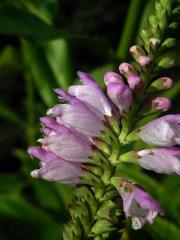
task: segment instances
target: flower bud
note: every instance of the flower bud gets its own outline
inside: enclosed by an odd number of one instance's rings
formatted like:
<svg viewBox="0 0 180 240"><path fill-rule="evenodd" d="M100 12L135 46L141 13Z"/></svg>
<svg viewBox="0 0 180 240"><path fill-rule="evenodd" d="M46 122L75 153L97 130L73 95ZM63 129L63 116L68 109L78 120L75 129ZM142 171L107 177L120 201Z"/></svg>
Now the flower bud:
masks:
<svg viewBox="0 0 180 240"><path fill-rule="evenodd" d="M135 45L131 47L130 50L131 55L135 58L136 61L139 57L139 56L144 55L145 55L145 54L144 50L140 47L136 45Z"/></svg>
<svg viewBox="0 0 180 240"><path fill-rule="evenodd" d="M176 45L176 39L172 38L168 38L162 43L161 47L166 48L170 48Z"/></svg>
<svg viewBox="0 0 180 240"><path fill-rule="evenodd" d="M175 64L175 63L174 59L173 59L169 57L164 57L166 58L161 59L158 64L159 67L166 69L173 67Z"/></svg>
<svg viewBox="0 0 180 240"><path fill-rule="evenodd" d="M148 67L146 66L150 65L151 61L150 57L146 56L139 56L138 61L141 67Z"/></svg>
<svg viewBox="0 0 180 240"><path fill-rule="evenodd" d="M107 91L108 95L114 104L119 108L120 112L128 112L130 107L132 103L132 92L131 90L126 84L122 83L109 83L107 87Z"/></svg>
<svg viewBox="0 0 180 240"><path fill-rule="evenodd" d="M123 78L118 73L109 71L110 72L107 72L104 76L104 81L106 85L106 86L110 83L114 82L115 84L115 82L120 83L118 82L123 82Z"/></svg>
<svg viewBox="0 0 180 240"><path fill-rule="evenodd" d="M176 22L172 22L169 26L170 29L172 30L176 30L178 26L178 23Z"/></svg>
<svg viewBox="0 0 180 240"><path fill-rule="evenodd" d="M142 87L143 83L142 79L138 75L136 71L133 66L134 65L132 65L128 63L122 63L121 65L120 63L119 69L122 74L127 78L127 81L131 89L138 89Z"/></svg>
<svg viewBox="0 0 180 240"><path fill-rule="evenodd" d="M141 76L136 75L138 76L129 76L127 79L129 85L131 89L139 89L143 86L143 82L141 78L139 77Z"/></svg>
<svg viewBox="0 0 180 240"><path fill-rule="evenodd" d="M120 71L127 79L130 75L131 76L137 75L137 73L134 68L133 65L132 65L128 63L125 62L121 64L120 63L119 68Z"/></svg>
<svg viewBox="0 0 180 240"><path fill-rule="evenodd" d="M160 42L160 40L156 38L150 38L149 43L153 50L154 50L159 46Z"/></svg>
<svg viewBox="0 0 180 240"><path fill-rule="evenodd" d="M163 90L171 88L173 85L173 80L170 78L166 77L162 77L154 81L151 85L151 87L156 89L159 90Z"/></svg>
<svg viewBox="0 0 180 240"><path fill-rule="evenodd" d="M155 98L152 102L152 110L156 110L161 111L163 112L168 110L171 106L171 102L168 98L164 97L159 97Z"/></svg>

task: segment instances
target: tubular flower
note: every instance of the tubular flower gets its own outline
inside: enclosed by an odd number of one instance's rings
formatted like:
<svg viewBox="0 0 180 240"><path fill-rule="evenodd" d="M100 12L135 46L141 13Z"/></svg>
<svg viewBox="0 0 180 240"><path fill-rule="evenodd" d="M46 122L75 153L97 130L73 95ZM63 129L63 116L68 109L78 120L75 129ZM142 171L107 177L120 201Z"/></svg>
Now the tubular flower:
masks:
<svg viewBox="0 0 180 240"><path fill-rule="evenodd" d="M150 122L144 126L140 128L140 130L139 137L146 143L159 146L173 146L177 144L180 144L180 114L175 114L177 115L167 115L159 118Z"/></svg>
<svg viewBox="0 0 180 240"><path fill-rule="evenodd" d="M137 152L137 154L139 157L138 162L142 167L146 169L156 171L154 172L161 173L170 174L175 173L179 175L180 175L180 150L179 148L172 147L168 148L163 148L145 149Z"/></svg>
<svg viewBox="0 0 180 240"><path fill-rule="evenodd" d="M133 89L139 89L143 86L143 82L141 78L137 73L133 66L131 64L127 63L121 63L119 67L120 73L122 73L124 77L126 77L130 88Z"/></svg>
<svg viewBox="0 0 180 240"><path fill-rule="evenodd" d="M132 92L130 88L125 84L123 82L117 83L111 82L113 83L108 84L107 89L108 96L109 96L112 101L118 108L121 114L123 112L128 112L130 107L131 107L132 101Z"/></svg>
<svg viewBox="0 0 180 240"><path fill-rule="evenodd" d="M132 228L136 230L142 228L142 226L146 223L151 224L155 221L154 220L159 212L162 216L164 213L162 209L161 210L160 204L138 185L133 184L129 181L118 178L115 177L112 181L116 187L121 196L123 200L123 206L126 217L132 219Z"/></svg>
<svg viewBox="0 0 180 240"><path fill-rule="evenodd" d="M83 173L82 168L84 163L89 163L92 152L92 146L94 143L93 138L100 136L105 127L104 123L105 119L105 115L111 118L112 112L111 103L97 84L88 74L79 71L78 73L84 85L72 86L69 88L68 93L61 89L55 89L55 92L59 95L61 99L68 101L68 103L59 104L47 111L50 117L43 117L40 119L43 126L42 131L44 137L38 140L42 145L42 147L32 147L28 149L29 154L40 159L40 170L34 170L31 175L34 177L38 177L74 185L78 183Z"/></svg>
<svg viewBox="0 0 180 240"><path fill-rule="evenodd" d="M51 180L68 184L74 185L80 182L80 178L82 174L81 164L77 163L69 162L53 153L54 152L47 151L42 148L38 147L32 147L28 149L28 153L33 156L39 158L41 161L40 165L40 169L32 171L31 176L35 178L42 178L47 180Z"/></svg>

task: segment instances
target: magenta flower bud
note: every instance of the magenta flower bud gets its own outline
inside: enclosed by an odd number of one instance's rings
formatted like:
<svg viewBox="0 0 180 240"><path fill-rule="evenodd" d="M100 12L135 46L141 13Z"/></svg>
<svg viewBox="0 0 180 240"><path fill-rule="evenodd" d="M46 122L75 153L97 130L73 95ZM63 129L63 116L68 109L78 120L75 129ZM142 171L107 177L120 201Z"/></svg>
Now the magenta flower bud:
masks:
<svg viewBox="0 0 180 240"><path fill-rule="evenodd" d="M168 148L163 148L145 149L140 151L136 153L139 157L138 162L142 167L146 169L151 170L158 173L171 174L175 173L179 175L180 175L180 148L170 147Z"/></svg>
<svg viewBox="0 0 180 240"><path fill-rule="evenodd" d="M150 65L151 61L150 57L146 56L139 56L138 61L141 67L146 67Z"/></svg>
<svg viewBox="0 0 180 240"><path fill-rule="evenodd" d="M140 47L136 45L135 45L131 47L130 50L131 55L133 56L136 61L138 61L138 58L141 56L145 55L145 54L144 50Z"/></svg>
<svg viewBox="0 0 180 240"><path fill-rule="evenodd" d="M148 194L143 188L128 181L117 177L113 177L115 178L112 178L112 183L114 184L117 189L123 200L123 207L125 214L126 218L131 218L132 220L132 228L135 230L141 229L146 223L151 225L159 212L162 215L164 215L164 212L161 207L159 203Z"/></svg>
<svg viewBox="0 0 180 240"><path fill-rule="evenodd" d="M137 74L137 73L134 68L133 65L132 65L128 63L125 62L119 65L120 74L121 73L127 78L130 76L136 76Z"/></svg>
<svg viewBox="0 0 180 240"><path fill-rule="evenodd" d="M131 89L139 89L143 86L143 82L141 78L139 77L141 76L129 76L127 79L127 81Z"/></svg>
<svg viewBox="0 0 180 240"><path fill-rule="evenodd" d="M173 85L173 80L170 78L166 77L162 77L154 81L151 85L152 88L154 89L161 90L165 90L171 88Z"/></svg>
<svg viewBox="0 0 180 240"><path fill-rule="evenodd" d="M123 78L119 74L115 72L109 72L111 71L107 72L104 76L104 81L106 85L106 86L110 83L114 82L115 83L123 82Z"/></svg>
<svg viewBox="0 0 180 240"><path fill-rule="evenodd" d="M152 101L152 109L154 110L163 111L163 112L168 110L171 106L171 102L168 98L164 97L158 97L153 100Z"/></svg>
<svg viewBox="0 0 180 240"><path fill-rule="evenodd" d="M180 144L180 114L176 114L178 115L167 115L159 118L148 123L144 126L139 129L139 137L146 143L159 146L173 146L177 144Z"/></svg>
<svg viewBox="0 0 180 240"><path fill-rule="evenodd" d="M165 77L163 77L159 79L162 81L162 82L165 89L168 89L172 87L173 85L173 80L171 78Z"/></svg>
<svg viewBox="0 0 180 240"><path fill-rule="evenodd" d="M107 91L108 95L112 101L118 108L121 113L124 112L128 112L130 107L132 103L132 92L131 90L126 84L122 83L110 83L107 87Z"/></svg>
<svg viewBox="0 0 180 240"><path fill-rule="evenodd" d="M120 63L119 69L122 74L127 78L127 81L131 89L138 89L142 87L143 86L143 82L141 78L138 75L136 71L132 65L128 63L122 63L121 65Z"/></svg>

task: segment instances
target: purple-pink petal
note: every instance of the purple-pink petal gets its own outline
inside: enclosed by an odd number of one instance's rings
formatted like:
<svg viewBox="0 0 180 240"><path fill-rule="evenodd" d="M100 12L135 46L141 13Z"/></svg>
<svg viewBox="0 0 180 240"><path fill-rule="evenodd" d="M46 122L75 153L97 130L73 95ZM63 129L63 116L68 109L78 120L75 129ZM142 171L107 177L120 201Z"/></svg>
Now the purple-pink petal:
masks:
<svg viewBox="0 0 180 240"><path fill-rule="evenodd" d="M178 144L179 144L178 140L180 137L180 114L176 114L178 115L167 115L159 118L148 123L144 126L140 128L140 130L139 137L146 143L158 146L172 146Z"/></svg>
<svg viewBox="0 0 180 240"><path fill-rule="evenodd" d="M107 91L108 95L112 101L118 108L120 111L121 112L128 112L130 107L132 103L132 92L128 86L126 84L122 83L110 83L107 87Z"/></svg>
<svg viewBox="0 0 180 240"><path fill-rule="evenodd" d="M139 157L138 162L143 168L154 171L158 173L170 174L175 173L179 175L180 175L180 148L170 147L168 148L163 148L145 149L137 152L137 153Z"/></svg>

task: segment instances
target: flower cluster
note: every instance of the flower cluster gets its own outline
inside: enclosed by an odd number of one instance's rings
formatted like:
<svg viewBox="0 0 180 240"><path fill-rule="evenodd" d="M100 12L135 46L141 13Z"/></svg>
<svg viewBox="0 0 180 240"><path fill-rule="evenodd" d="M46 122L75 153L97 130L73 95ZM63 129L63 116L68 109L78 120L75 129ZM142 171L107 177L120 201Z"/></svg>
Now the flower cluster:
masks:
<svg viewBox="0 0 180 240"><path fill-rule="evenodd" d="M104 122L104 115L111 116L112 114L112 108L110 102L101 89L91 77L82 72L77 72L83 84L84 85L70 86L67 93L61 89L54 89L61 99L69 102L57 105L53 108L48 110L48 114L51 117L44 117L40 119L43 126L42 131L44 135L44 138L38 140L42 145L42 147L32 147L28 149L29 154L38 158L41 160L41 167L39 170L35 170L30 174L34 177L38 177L50 180L54 180L59 182L68 183L72 185L79 183L83 173L82 168L82 163L86 163L90 161L89 157L91 156L91 145L93 145L93 137L99 136L105 127Z"/></svg>
<svg viewBox="0 0 180 240"><path fill-rule="evenodd" d="M127 118L128 113L132 108L134 95L138 93L142 90L144 83L133 66L128 63L122 63L119 68L122 75L114 72L107 72L103 78L107 87L107 96L93 79L88 74L81 72L77 72L83 85L70 86L67 93L61 89L54 89L63 103L55 106L46 113L50 116L41 118L43 138L38 140L43 145L40 147L32 147L28 149L29 154L40 159L40 169L34 171L30 174L34 177L39 177L48 180L52 180L72 185L80 184L84 173L83 169L86 164L91 163L91 158L96 141L94 139L100 137L106 128L107 122L107 117L117 116L118 109L121 116L121 121L117 118L120 127L123 123L123 117ZM180 149L174 146L180 143L180 115L166 115L150 122L138 129L134 130L140 139L146 143L151 145L151 148L143 149L138 149L135 156L136 163L146 169L161 173L169 174L174 173L180 174ZM158 212L164 214L158 202L140 187L127 180L115 176L113 181L123 200L124 211L127 218L132 218L132 228L139 229L146 223L152 223ZM163 97L158 97L150 100L152 104L149 111L166 111L170 105L170 100ZM139 63L143 68L151 62L149 58L140 54L144 54L139 46L133 46L130 50L138 59ZM166 89L172 87L172 79L165 77L154 80L149 89L153 88ZM124 80L127 79L127 84ZM123 125L121 129L123 132ZM132 135L133 132L128 134Z"/></svg>

